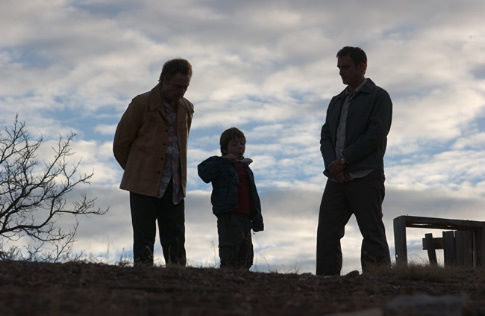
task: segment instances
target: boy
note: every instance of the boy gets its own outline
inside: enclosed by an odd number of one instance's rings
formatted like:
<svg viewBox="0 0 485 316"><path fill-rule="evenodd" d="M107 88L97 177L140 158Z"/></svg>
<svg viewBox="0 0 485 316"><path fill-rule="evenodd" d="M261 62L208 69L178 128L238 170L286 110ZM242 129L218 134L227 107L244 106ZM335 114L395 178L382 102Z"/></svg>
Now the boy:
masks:
<svg viewBox="0 0 485 316"><path fill-rule="evenodd" d="M221 157L215 156L209 158L198 165L198 173L202 180L207 183L212 182L213 189L211 197L211 202L213 206L213 213L218 217L217 222L219 241L220 268L234 268L249 269L253 263L253 247L251 237L251 229L256 232L264 230L260 201L255 184L253 174L249 166L252 160L244 157L246 140L242 131L234 127L223 132L220 138Z"/></svg>

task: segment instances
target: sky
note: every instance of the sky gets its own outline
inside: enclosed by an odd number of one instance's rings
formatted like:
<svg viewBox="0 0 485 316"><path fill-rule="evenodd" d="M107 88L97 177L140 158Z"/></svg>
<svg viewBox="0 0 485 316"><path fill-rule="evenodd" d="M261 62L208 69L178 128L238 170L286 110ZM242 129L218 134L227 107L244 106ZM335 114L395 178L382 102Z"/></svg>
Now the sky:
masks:
<svg viewBox="0 0 485 316"><path fill-rule="evenodd" d="M94 172L93 183L82 191L97 197L97 206L111 208L106 215L81 219L74 251L83 251L90 258L112 262L131 257L132 235L128 193L117 188L123 172L112 156L112 142L116 125L133 97L150 90L156 85L164 62L173 58L187 58L193 66L193 78L185 96L194 104L195 110L189 139L186 211L186 244L188 264L195 266L218 266L216 217L211 212L210 187L197 176L197 165L207 157L219 154L219 136L223 130L235 126L244 131L247 139L246 156L254 160L252 167L262 203L265 231L254 234L255 262L252 271L314 273L316 234L319 206L326 179L323 173L323 160L319 151L320 131L330 99L345 88L338 75L336 52L344 46L359 46L366 51L368 58L367 77L389 92L393 102L393 118L385 159L386 195L383 207L384 221L392 259L394 255L393 218L402 215L409 215L478 220L485 220L485 24L483 17L485 2L465 0L393 1L374 0L364 1L265 1L190 0L168 1L89 0L83 1L55 0L0 0L0 125L11 125L17 113L32 134L43 136L47 143L71 132L78 134L73 143L75 157L81 159L81 171ZM361 236L353 216L342 240L344 263L342 273L360 268ZM428 230L408 229L409 258L418 263L428 260L421 247L421 239ZM159 244L155 251L156 263L164 264ZM38 158L50 157L47 150Z"/></svg>

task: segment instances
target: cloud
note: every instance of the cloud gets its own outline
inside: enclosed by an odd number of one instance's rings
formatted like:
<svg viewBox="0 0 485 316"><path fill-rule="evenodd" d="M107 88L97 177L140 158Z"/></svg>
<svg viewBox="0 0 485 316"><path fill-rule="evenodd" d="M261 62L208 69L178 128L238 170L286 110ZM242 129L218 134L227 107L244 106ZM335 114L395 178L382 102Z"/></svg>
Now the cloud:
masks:
<svg viewBox="0 0 485 316"><path fill-rule="evenodd" d="M472 187L479 187L485 177L484 170L481 166L485 159L484 151L449 151L440 153L433 155L422 155L408 162L402 162L394 163L385 170L388 178L388 182L396 186L407 188L414 188L418 187L422 189L433 188L448 188L456 190L466 190Z"/></svg>
<svg viewBox="0 0 485 316"><path fill-rule="evenodd" d="M316 233L320 200L324 186L320 189L289 188L277 189L261 193L262 207L265 224L265 231L254 234L253 239L255 247L255 270L264 271L297 272L314 272L315 262ZM385 227L393 261L394 259L394 242L392 221L396 216L407 215L477 220L482 220L481 211L484 206L484 192L467 196L460 192L450 191L445 189L405 190L387 186L386 198L383 207ZM76 249L90 249L93 255L105 256L108 250L112 261L119 260L122 251L127 258L131 255L131 224L128 193L124 191L98 187L92 187L88 193L98 196L98 205L102 207L110 206L110 212L106 215L81 219ZM218 266L218 261L216 217L212 214L209 193L201 191L190 191L186 201L186 249L189 263L194 266ZM342 240L344 262L343 273L360 268L360 247L362 238L353 216L346 227L346 234ZM419 262L427 260L426 254L421 248L420 243L425 233L433 232L435 236L441 235L439 230L409 228L407 234L409 258ZM158 262L163 263L159 244L155 252Z"/></svg>
<svg viewBox="0 0 485 316"><path fill-rule="evenodd" d="M101 124L102 125L97 125L95 128L95 130L101 134L109 135L111 136L115 134L116 129L116 125L112 124L111 125L107 125Z"/></svg>
<svg viewBox="0 0 485 316"><path fill-rule="evenodd" d="M480 133L472 135L470 137L458 139L456 143L453 145L453 149L458 149L456 150L464 149L479 150L483 148L485 148L485 131L484 133Z"/></svg>
<svg viewBox="0 0 485 316"><path fill-rule="evenodd" d="M255 235L257 266L262 269L269 266L288 271L298 266L303 271L313 271L315 217L325 180L319 146L320 130L330 98L344 88L338 75L335 54L344 45L360 45L368 54L368 76L390 93L394 106L393 124L389 135L386 168L388 191L385 217L389 235L389 214L398 215L401 211L479 219L476 210L484 207L477 199L484 197L484 126L485 101L483 84L485 39L482 14L485 4L478 1L396 1L336 2L309 0L299 1L245 1L241 2L184 0L176 2L142 0L135 5L129 1L6 1L0 2L0 23L3 33L0 43L0 105L2 125L12 122L17 112L34 136L42 135L50 145L60 136L75 132L73 161L80 159L82 172L94 172L94 187L105 205L112 205L113 214L88 223L80 239L80 246L99 255L109 247L112 257L130 249L131 236L127 195L117 190L122 171L112 156L111 142L118 121L133 97L155 87L164 61L176 57L186 57L192 62L194 73L187 95L196 107L189 141L188 182L187 216L188 248L193 264L214 264L215 218L211 217L208 196L211 187L198 178L196 167L202 160L219 153L219 136L224 129L236 125L246 133L248 142L246 154L254 160L252 167L267 210L268 232ZM345 270L359 265L360 238L355 223L351 222L344 242ZM284 234L293 223L298 224L293 234ZM294 217L293 212L304 209L304 216ZM41 158L49 156L47 148L40 153Z"/></svg>

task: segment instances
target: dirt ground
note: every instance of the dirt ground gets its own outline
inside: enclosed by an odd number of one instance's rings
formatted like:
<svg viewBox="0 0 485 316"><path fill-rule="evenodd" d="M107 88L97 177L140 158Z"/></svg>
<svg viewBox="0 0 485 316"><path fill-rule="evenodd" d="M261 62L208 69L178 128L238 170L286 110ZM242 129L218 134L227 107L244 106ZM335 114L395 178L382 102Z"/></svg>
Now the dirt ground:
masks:
<svg viewBox="0 0 485 316"><path fill-rule="evenodd" d="M423 293L436 296L447 295L464 295L467 305L475 311L485 305L485 271L481 269L443 269L422 267L383 269L359 276L321 277L310 274L257 273L203 268L136 268L87 263L52 263L0 261L0 315L65 315L69 314L96 315L317 315L332 313L354 312L380 308L396 296Z"/></svg>

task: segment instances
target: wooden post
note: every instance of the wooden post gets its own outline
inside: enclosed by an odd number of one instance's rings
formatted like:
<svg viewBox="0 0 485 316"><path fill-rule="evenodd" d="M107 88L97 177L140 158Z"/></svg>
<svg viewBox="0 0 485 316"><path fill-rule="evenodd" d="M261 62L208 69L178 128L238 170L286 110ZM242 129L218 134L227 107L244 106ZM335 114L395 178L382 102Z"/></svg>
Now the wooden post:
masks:
<svg viewBox="0 0 485 316"><path fill-rule="evenodd" d="M475 230L474 243L474 248L476 256L476 266L483 267L485 267L485 229L483 226L482 228L476 231Z"/></svg>
<svg viewBox="0 0 485 316"><path fill-rule="evenodd" d="M472 237L472 232L468 231L455 231L456 254L456 265L461 266L473 266L473 260Z"/></svg>
<svg viewBox="0 0 485 316"><path fill-rule="evenodd" d="M458 266L464 266L464 251L465 253L464 244L464 236L463 231L456 231L455 234L456 257L455 259L457 267Z"/></svg>
<svg viewBox="0 0 485 316"><path fill-rule="evenodd" d="M437 260L435 248L434 244L433 239L432 233L427 233L426 235L425 233L425 237L423 240L423 249L427 250L428 254L428 257L431 265L437 265Z"/></svg>
<svg viewBox="0 0 485 316"><path fill-rule="evenodd" d="M406 232L406 216L400 216L395 218L394 218L393 222L394 234L395 254L396 264L400 265L401 264L407 264L407 255Z"/></svg>
<svg viewBox="0 0 485 316"><path fill-rule="evenodd" d="M452 231L443 231L444 254L444 264L445 266L454 265L456 264L456 248L455 243L454 232Z"/></svg>
<svg viewBox="0 0 485 316"><path fill-rule="evenodd" d="M473 267L473 232L471 231L464 231L463 233L463 237L464 257L464 266L471 267Z"/></svg>

